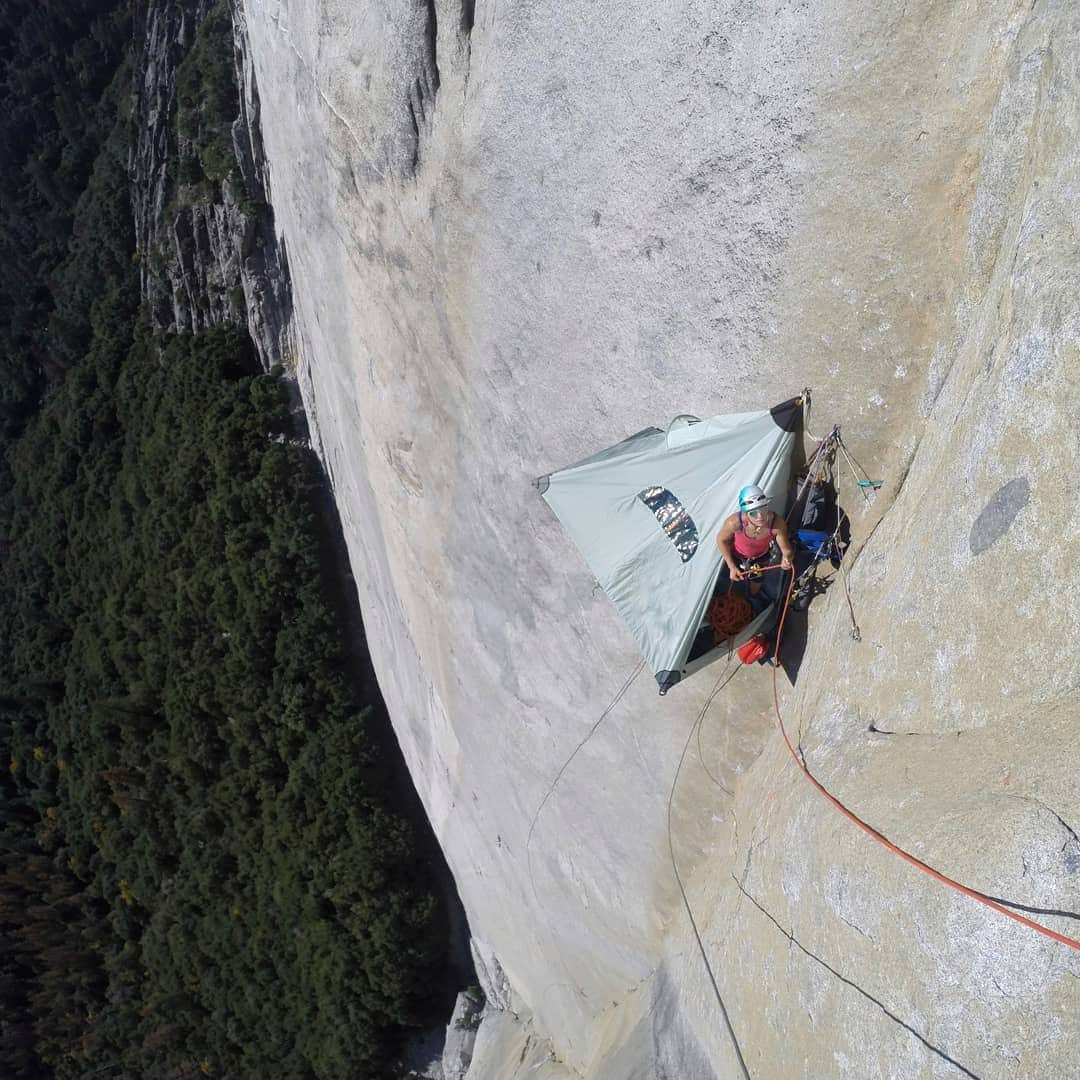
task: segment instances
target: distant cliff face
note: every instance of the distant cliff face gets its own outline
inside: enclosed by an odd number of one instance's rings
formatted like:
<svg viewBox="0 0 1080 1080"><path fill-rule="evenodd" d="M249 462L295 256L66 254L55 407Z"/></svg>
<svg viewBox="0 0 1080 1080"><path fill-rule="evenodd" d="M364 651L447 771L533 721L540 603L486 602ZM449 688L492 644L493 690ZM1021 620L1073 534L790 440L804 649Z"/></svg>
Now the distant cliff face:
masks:
<svg viewBox="0 0 1080 1080"><path fill-rule="evenodd" d="M469 1076L740 1076L735 1040L752 1076L1070 1075L1080 1043L1080 956L949 891L867 840L801 779L777 734L768 677L756 668L739 672L694 728L719 672L708 670L661 700L645 677L620 692L638 662L634 645L529 480L671 415L761 407L813 386L815 432L833 423L882 490L871 506L840 472L856 540L847 568L858 641L840 583L813 607L797 685L781 684L781 708L811 767L862 817L939 869L1075 937L1080 899L1076 644L1068 628L1080 593L1074 484L1080 333L1076 312L1080 17L1065 0L939 4L625 3L566 8L427 2L394 6L245 0L243 8L277 219L293 268L301 388L347 532L373 657L402 746L467 906L489 1002ZM726 1026L673 879L674 853L732 1026ZM615 706L565 772L561 767L615 698Z"/></svg>
<svg viewBox="0 0 1080 1080"><path fill-rule="evenodd" d="M241 11L234 14L225 0L152 0L141 8L135 27L136 63L132 100L133 148L131 157L132 191L141 264L140 282L157 329L190 332L221 324L248 324L264 366L294 363L290 332L292 304L286 249L279 241L267 195L259 121L259 98L246 53Z"/></svg>

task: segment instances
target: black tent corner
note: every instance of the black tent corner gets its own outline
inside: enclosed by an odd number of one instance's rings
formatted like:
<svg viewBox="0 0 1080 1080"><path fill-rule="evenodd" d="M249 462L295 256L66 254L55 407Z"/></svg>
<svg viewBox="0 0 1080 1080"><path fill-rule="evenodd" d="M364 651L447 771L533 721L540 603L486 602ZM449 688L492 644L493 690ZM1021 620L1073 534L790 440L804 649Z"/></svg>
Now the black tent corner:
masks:
<svg viewBox="0 0 1080 1080"><path fill-rule="evenodd" d="M657 672L655 676L657 681L660 695L663 696L675 685L681 680L682 672L675 670Z"/></svg>
<svg viewBox="0 0 1080 1080"><path fill-rule="evenodd" d="M787 400L771 408L770 413L775 423L785 432L794 433L798 431L803 416L803 397L795 397Z"/></svg>

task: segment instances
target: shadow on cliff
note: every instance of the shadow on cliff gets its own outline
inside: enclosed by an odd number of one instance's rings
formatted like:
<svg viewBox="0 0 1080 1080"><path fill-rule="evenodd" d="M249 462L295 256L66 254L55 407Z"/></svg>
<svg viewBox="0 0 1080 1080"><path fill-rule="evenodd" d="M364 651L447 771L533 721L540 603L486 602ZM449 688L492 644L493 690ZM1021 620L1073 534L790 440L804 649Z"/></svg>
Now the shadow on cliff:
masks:
<svg viewBox="0 0 1080 1080"><path fill-rule="evenodd" d="M790 611L784 626L780 659L781 667L791 684L795 685L803 662L808 638L808 619L806 611Z"/></svg>

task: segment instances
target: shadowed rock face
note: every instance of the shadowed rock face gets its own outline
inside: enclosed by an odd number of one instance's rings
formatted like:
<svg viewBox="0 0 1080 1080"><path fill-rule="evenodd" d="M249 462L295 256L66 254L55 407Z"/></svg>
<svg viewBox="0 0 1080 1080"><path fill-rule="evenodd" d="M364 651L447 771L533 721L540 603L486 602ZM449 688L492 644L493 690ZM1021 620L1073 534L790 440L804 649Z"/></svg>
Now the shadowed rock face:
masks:
<svg viewBox="0 0 1080 1080"><path fill-rule="evenodd" d="M1027 477L1018 477L1008 482L996 491L975 520L969 538L969 547L972 555L977 555L988 549L1007 532L1030 499L1031 486Z"/></svg>
<svg viewBox="0 0 1080 1080"><path fill-rule="evenodd" d="M140 261L140 288L155 327L160 330L192 333L216 325L247 324L264 368L295 362L291 333L292 298L286 245L277 235L272 208L268 204L267 179L259 122L260 98L246 47L242 8L221 12L220 37L211 47L231 50L220 62L236 70L236 97L228 141L236 166L225 179L204 182L197 194L183 181L181 159L192 152L192 140L177 131L177 74L208 17L222 7L211 0L150 0L139 6L135 28L136 60L132 85L133 143L130 160L134 216ZM233 57L229 18L234 13L237 51Z"/></svg>
<svg viewBox="0 0 1080 1080"><path fill-rule="evenodd" d="M740 1075L732 1033L751 1076L1070 1075L1080 1043L1080 957L919 874L853 828L800 777L776 731L768 679L758 668L740 671L693 728L720 671L710 668L660 700L647 676L632 682L562 775L559 771L636 669L634 646L529 481L671 415L764 407L812 385L815 433L840 422L847 445L883 489L867 506L843 463L839 480L856 541L847 569L859 641L840 587L814 605L797 687L780 688L785 719L814 773L865 820L940 870L1073 936L1080 934L1075 613L1080 599L1075 491L1080 334L1075 195L1080 174L1080 15L1060 2L941 4L691 2L573 6L244 2L277 222L290 251L305 402L347 532L374 660L407 759L467 906L490 1009L477 1035L470 1077L691 1077ZM674 883L674 854L732 1027L729 1033Z"/></svg>

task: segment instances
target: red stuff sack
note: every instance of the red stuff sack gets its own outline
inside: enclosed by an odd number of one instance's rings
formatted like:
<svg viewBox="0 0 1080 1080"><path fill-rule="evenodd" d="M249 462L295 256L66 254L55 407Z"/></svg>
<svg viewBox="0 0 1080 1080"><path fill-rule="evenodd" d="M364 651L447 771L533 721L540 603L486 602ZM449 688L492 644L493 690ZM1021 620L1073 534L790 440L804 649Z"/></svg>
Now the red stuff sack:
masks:
<svg viewBox="0 0 1080 1080"><path fill-rule="evenodd" d="M745 664L750 664L760 661L768 654L768 645L766 637L760 634L754 636L745 642L738 650L739 659Z"/></svg>

